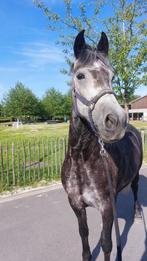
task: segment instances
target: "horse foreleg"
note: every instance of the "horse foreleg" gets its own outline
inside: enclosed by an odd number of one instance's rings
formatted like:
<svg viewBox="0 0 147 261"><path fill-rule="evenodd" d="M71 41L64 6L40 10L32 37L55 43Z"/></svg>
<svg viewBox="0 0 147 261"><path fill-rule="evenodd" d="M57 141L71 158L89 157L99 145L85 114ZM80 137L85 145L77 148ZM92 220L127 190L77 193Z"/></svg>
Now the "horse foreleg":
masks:
<svg viewBox="0 0 147 261"><path fill-rule="evenodd" d="M113 213L111 205L111 202L108 207L108 202L107 205L102 212L102 224L103 226L101 234L101 243L102 249L104 253L104 261L110 261L110 255L112 248L112 241L111 236L113 221Z"/></svg>
<svg viewBox="0 0 147 261"><path fill-rule="evenodd" d="M72 205L72 204L69 199L69 201L71 206L78 220L79 229L79 233L81 237L82 243L83 252L82 250L83 261L90 261L92 256L91 255L88 239L89 232L88 228L87 221L86 209L84 208L79 209Z"/></svg>
<svg viewBox="0 0 147 261"><path fill-rule="evenodd" d="M134 200L134 219L141 219L142 217L141 211L141 207L138 201L138 187L139 177L139 173L137 173L137 174L133 181L132 182L131 187L133 192Z"/></svg>

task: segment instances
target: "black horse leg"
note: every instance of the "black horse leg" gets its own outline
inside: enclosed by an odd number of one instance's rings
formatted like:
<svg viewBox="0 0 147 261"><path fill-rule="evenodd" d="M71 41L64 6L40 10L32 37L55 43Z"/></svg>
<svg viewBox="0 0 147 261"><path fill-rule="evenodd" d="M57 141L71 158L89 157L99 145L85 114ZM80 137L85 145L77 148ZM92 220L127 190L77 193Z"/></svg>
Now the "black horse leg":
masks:
<svg viewBox="0 0 147 261"><path fill-rule="evenodd" d="M132 182L131 187L133 192L134 200L134 219L142 218L141 209L141 207L138 201L138 189L139 175L139 171Z"/></svg>
<svg viewBox="0 0 147 261"><path fill-rule="evenodd" d="M92 256L91 255L88 239L89 232L88 228L87 221L86 209L84 208L79 209L72 205L70 201L69 199L69 201L71 206L74 212L77 217L78 221L79 229L80 237L81 235L82 244L83 252L82 250L83 261L90 261Z"/></svg>
<svg viewBox="0 0 147 261"><path fill-rule="evenodd" d="M103 210L102 215L102 220L103 226L101 234L101 243L102 249L104 253L104 261L110 261L110 256L112 248L112 241L111 236L113 220L113 213L111 205L111 203L109 203L109 207L107 204L107 207Z"/></svg>

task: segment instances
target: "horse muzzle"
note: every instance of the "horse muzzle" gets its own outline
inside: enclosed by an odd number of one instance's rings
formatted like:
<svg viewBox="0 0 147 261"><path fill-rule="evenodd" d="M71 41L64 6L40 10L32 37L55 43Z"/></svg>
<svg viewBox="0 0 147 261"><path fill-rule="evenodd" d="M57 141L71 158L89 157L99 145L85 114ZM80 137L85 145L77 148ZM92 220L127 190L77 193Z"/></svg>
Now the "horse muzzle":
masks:
<svg viewBox="0 0 147 261"><path fill-rule="evenodd" d="M114 112L110 111L110 112L103 116L103 120L98 122L99 123L95 125L99 132L101 137L105 142L110 143L117 141L123 138L124 137L127 125L127 116L124 110L121 108L119 113Z"/></svg>

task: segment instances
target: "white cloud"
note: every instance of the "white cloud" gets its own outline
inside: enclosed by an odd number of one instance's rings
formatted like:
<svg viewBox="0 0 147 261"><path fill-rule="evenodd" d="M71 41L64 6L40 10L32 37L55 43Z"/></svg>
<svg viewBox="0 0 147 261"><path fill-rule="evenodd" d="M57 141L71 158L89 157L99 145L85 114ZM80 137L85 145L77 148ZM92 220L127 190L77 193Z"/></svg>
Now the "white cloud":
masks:
<svg viewBox="0 0 147 261"><path fill-rule="evenodd" d="M55 46L50 45L46 43L36 42L32 43L28 43L24 48L24 46L19 49L19 51L15 51L15 54L19 55L20 61L21 59L23 64L24 63L30 67L36 68L42 66L43 66L60 63L64 63L64 58L63 54L61 50Z"/></svg>

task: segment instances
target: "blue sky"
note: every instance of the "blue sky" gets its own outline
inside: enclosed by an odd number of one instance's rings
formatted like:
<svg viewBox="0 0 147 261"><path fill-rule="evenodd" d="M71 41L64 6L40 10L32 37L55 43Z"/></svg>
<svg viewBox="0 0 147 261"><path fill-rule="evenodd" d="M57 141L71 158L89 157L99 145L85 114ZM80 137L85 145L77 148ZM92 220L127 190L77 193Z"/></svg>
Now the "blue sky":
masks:
<svg viewBox="0 0 147 261"><path fill-rule="evenodd" d="M24 85L28 87L40 98L44 95L45 91L49 88L54 87L63 93L65 93L69 88L66 83L68 78L60 72L60 69L66 66L61 49L55 43L58 38L57 34L49 31L47 18L43 14L41 10L35 7L31 0L1 0L0 3L0 100L8 91L10 87L14 87L17 81L21 81ZM51 0L48 1L53 8L60 8L62 11L62 0ZM146 87L140 87L135 93L142 95L147 94Z"/></svg>
<svg viewBox="0 0 147 261"><path fill-rule="evenodd" d="M0 100L7 91L8 91L10 87L14 87L16 82L20 81L32 90L38 97L42 97L46 90L51 87L55 87L62 92L66 92L69 88L66 83L67 77L60 73L60 69L65 66L64 57L59 47L54 43L57 39L57 35L51 32L47 29L48 24L46 17L42 14L41 10L35 7L31 0L1 0L0 3L0 70ZM52 4L55 5L54 0L51 0Z"/></svg>

